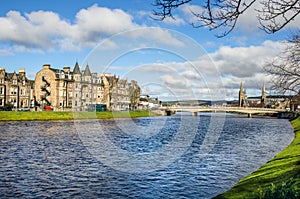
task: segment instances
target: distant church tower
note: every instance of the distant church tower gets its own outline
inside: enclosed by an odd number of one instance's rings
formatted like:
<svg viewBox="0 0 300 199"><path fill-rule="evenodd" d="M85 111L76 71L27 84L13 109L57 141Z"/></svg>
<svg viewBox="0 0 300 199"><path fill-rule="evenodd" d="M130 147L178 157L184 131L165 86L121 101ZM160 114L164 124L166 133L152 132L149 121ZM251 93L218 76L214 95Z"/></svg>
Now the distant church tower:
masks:
<svg viewBox="0 0 300 199"><path fill-rule="evenodd" d="M246 92L243 88L242 82L240 83L239 98L239 106L242 107L248 105L246 104L247 102L247 97Z"/></svg>
<svg viewBox="0 0 300 199"><path fill-rule="evenodd" d="M266 93L265 84L263 84L262 90L261 103L261 107L265 107L266 103Z"/></svg>

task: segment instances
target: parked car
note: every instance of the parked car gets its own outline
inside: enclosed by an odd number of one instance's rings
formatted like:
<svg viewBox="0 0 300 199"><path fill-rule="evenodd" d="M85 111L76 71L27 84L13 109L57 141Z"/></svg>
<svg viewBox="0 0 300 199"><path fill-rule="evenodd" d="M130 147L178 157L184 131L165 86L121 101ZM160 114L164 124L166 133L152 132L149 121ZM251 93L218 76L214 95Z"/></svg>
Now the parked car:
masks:
<svg viewBox="0 0 300 199"><path fill-rule="evenodd" d="M22 107L17 110L21 111L30 111L30 108L28 107Z"/></svg>

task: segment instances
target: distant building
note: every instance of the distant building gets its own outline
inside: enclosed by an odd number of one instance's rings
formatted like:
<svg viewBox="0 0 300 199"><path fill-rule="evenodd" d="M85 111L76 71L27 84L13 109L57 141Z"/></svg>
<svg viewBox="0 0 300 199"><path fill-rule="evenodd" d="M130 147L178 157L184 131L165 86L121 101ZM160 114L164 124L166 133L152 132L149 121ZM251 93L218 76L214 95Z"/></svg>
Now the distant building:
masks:
<svg viewBox="0 0 300 199"><path fill-rule="evenodd" d="M292 96L282 95L267 95L266 91L265 84L263 84L261 93L262 92L261 96L248 97L246 94L246 92L243 88L242 82L240 85L239 98L239 102L238 102L240 107L246 107L244 106L251 107L269 108L286 109L288 110L290 107L290 101Z"/></svg>
<svg viewBox="0 0 300 199"><path fill-rule="evenodd" d="M150 96L148 95L141 95L140 99L139 108L141 110L156 109L160 107L161 107L162 103L163 102L159 101L157 97L155 98L150 98Z"/></svg>
<svg viewBox="0 0 300 199"><path fill-rule="evenodd" d="M0 111L2 108L2 110L6 107L18 108L23 107L30 107L32 103L34 100L34 89L33 91L34 82L26 78L25 68L20 68L19 73L14 72L12 73L7 73L4 68L0 68Z"/></svg>
<svg viewBox="0 0 300 199"><path fill-rule="evenodd" d="M243 107L248 105L248 101L246 93L246 90L243 89L243 85L241 81L240 85L239 96L239 102L238 102L240 107Z"/></svg>
<svg viewBox="0 0 300 199"><path fill-rule="evenodd" d="M118 78L114 75L108 74L102 74L92 73L88 65L81 71L77 61L72 72L69 67L64 67L63 70L51 68L49 64L45 64L42 69L36 74L35 83L35 90L36 98L41 107L52 106L56 110L72 109L74 111L84 111L88 110L89 105L96 104L105 104L108 110L126 110L138 105L137 97L139 100L140 89L136 81L129 82L126 80Z"/></svg>
<svg viewBox="0 0 300 199"><path fill-rule="evenodd" d="M299 90L298 94L293 97L292 96L291 102L291 106L290 104L291 108L291 111L295 111L300 112L300 92Z"/></svg>

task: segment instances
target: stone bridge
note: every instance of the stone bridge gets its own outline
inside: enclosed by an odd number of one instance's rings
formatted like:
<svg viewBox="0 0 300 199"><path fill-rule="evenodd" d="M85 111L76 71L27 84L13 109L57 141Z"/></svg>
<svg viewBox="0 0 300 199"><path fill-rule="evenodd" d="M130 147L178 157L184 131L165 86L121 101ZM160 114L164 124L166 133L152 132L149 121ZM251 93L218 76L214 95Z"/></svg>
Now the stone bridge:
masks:
<svg viewBox="0 0 300 199"><path fill-rule="evenodd" d="M286 112L286 110L284 109L261 108L243 107L236 107L216 106L175 106L173 107L163 107L160 109L165 111L165 115L171 115L172 113L179 112L191 112L193 116L197 116L198 111L199 112L225 112L236 113L247 114L249 118L252 117L252 114L265 114L269 113L270 114L274 114L282 112Z"/></svg>

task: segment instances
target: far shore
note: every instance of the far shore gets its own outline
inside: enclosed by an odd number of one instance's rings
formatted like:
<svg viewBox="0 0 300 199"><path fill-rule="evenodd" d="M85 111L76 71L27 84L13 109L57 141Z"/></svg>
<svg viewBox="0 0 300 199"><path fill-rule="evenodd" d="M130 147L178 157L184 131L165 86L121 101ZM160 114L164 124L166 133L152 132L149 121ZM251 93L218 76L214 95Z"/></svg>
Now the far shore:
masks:
<svg viewBox="0 0 300 199"><path fill-rule="evenodd" d="M55 112L51 111L29 112L25 112L17 111L19 112L11 111L0 111L0 121L39 121L62 120L66 120L89 119L102 119L125 118L131 118L144 117L153 116L157 115L153 113L152 112L147 110L142 110L144 111L128 111L112 112L106 111L108 112Z"/></svg>

